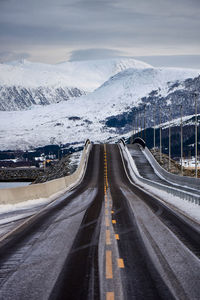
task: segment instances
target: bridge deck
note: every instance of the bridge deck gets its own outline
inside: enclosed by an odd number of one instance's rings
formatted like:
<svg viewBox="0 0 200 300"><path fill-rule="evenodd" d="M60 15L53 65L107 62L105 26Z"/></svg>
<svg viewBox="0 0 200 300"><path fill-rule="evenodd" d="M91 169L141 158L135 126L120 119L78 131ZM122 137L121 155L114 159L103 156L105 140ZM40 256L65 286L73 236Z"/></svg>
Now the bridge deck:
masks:
<svg viewBox="0 0 200 300"><path fill-rule="evenodd" d="M33 224L29 224L6 245L0 248L0 299L13 299L17 300L30 299L134 299L198 299L200 283L199 236L194 227L162 203L135 185L131 184L127 176L128 168L123 162L118 145L93 145L90 155L85 175L80 185L46 207ZM149 176L149 167L145 173ZM144 163L141 157L140 164Z"/></svg>

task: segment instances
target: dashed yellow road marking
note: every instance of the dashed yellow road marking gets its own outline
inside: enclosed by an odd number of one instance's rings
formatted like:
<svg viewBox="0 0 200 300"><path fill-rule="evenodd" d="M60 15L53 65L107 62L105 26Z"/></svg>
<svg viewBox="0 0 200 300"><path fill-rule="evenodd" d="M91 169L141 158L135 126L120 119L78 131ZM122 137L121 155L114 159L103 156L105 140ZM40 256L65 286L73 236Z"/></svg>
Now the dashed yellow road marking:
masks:
<svg viewBox="0 0 200 300"><path fill-rule="evenodd" d="M108 216L106 216L105 219L105 223L106 227L110 227L108 226L110 225Z"/></svg>
<svg viewBox="0 0 200 300"><path fill-rule="evenodd" d="M116 220L112 220L112 223L115 224L116 224Z"/></svg>
<svg viewBox="0 0 200 300"><path fill-rule="evenodd" d="M119 234L115 234L115 239L118 240L119 240Z"/></svg>
<svg viewBox="0 0 200 300"><path fill-rule="evenodd" d="M110 230L106 230L106 244L109 245L111 244L110 234Z"/></svg>
<svg viewBox="0 0 200 300"><path fill-rule="evenodd" d="M118 267L120 268L124 268L124 262L122 258L118 258L117 262L118 260Z"/></svg>
<svg viewBox="0 0 200 300"><path fill-rule="evenodd" d="M107 292L106 295L106 300L114 300L114 292Z"/></svg>
<svg viewBox="0 0 200 300"><path fill-rule="evenodd" d="M109 250L107 250L106 253L106 277L107 279L111 279L113 278L112 265L112 252Z"/></svg>

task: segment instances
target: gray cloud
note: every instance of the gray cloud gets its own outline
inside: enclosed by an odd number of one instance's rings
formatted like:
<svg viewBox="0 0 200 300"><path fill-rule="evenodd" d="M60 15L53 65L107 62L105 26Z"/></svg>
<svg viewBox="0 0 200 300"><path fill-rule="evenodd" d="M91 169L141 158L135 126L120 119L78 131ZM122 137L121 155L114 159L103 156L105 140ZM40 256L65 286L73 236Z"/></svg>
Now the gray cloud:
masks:
<svg viewBox="0 0 200 300"><path fill-rule="evenodd" d="M71 52L70 59L68 60L72 61L89 60L91 60L106 59L116 57L122 57L124 53L120 51L111 49L102 49L94 48L92 49L76 50Z"/></svg>
<svg viewBox="0 0 200 300"><path fill-rule="evenodd" d="M132 56L192 54L200 54L200 41L199 37L200 23L200 0L125 0L121 1L117 0L33 0L9 0L5 1L0 0L0 52L25 52L29 53L32 60L40 59L49 62L54 62L63 60L67 57L82 59L93 57L110 57L112 50L115 57L121 53Z"/></svg>

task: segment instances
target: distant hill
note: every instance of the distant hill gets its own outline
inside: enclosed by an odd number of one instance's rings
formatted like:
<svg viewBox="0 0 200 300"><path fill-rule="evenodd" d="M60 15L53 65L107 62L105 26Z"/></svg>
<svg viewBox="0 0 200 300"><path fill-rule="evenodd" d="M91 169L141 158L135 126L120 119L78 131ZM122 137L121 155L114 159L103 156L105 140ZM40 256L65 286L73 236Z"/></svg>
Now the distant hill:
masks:
<svg viewBox="0 0 200 300"><path fill-rule="evenodd" d="M25 150L51 145L67 144L74 148L81 147L86 139L89 138L95 142L114 142L123 136L129 136L136 123L136 118L143 122L144 105L146 105L146 127L152 127L154 123L154 109L156 116L155 124L159 124L159 106L161 114L161 122L167 122L172 117L174 119L180 116L180 104L183 104L183 116L194 114L194 91L200 92L200 71L187 69L163 68L154 68L141 62L129 59L123 60L115 60L101 61L64 63L60 65L56 65L57 70L62 70L63 74L69 74L59 83L58 79L61 73L47 71L48 79L54 81L56 88L62 89L69 75L76 74L76 77L70 77L68 83L77 82L76 89L85 87L84 93L88 90L86 95L70 98L65 101L56 98L53 92L49 92L52 94L52 101L43 105L27 105L24 110L14 111L0 111L0 150L14 150L18 149ZM21 80L27 83L25 73L28 79L29 70L35 69L31 76L34 84L41 82L45 84L45 79L42 79L42 75L46 66L42 65L39 73L37 73L37 66L28 63L27 67L22 66ZM8 65L10 69L16 66ZM17 64L17 73L20 67ZM26 94L23 99L26 103ZM171 117L169 111L169 106L171 109ZM67 68L72 70L67 73ZM12 76L17 75L11 72ZM32 98L36 100L37 96ZM12 77L8 80L12 81ZM17 80L15 76L13 80Z"/></svg>

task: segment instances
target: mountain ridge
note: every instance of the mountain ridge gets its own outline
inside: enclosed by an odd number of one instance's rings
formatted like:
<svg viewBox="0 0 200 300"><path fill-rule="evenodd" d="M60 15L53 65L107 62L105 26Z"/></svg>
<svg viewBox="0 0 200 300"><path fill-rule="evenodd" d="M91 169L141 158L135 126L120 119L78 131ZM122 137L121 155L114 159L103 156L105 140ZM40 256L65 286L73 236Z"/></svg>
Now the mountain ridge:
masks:
<svg viewBox="0 0 200 300"><path fill-rule="evenodd" d="M97 88L112 76L119 72L131 67L138 68L146 68L151 66L147 64L133 59L117 59L107 60L75 62L67 62L54 65L36 63L32 63L26 60L0 64L0 110L6 110L10 111L15 110L23 110L31 108L34 105L47 105L76 98L91 92Z"/></svg>
<svg viewBox="0 0 200 300"><path fill-rule="evenodd" d="M194 70L171 68L154 68L149 66L146 68L129 68L120 72L112 76L92 92L82 96L44 106L38 105L32 105L29 110L9 111L0 111L1 125L0 150L8 149L13 150L19 149L26 150L53 144L65 144L69 143L75 147L82 145L88 137L95 142L101 142L116 141L122 136L129 135L135 121L135 116L139 113L143 113L144 105L146 105L147 126L152 126L153 120L153 111L155 106L160 106L162 116L162 123L169 119L169 114L168 108L172 106L174 111L173 116L174 118L180 115L180 109L176 106L182 103L184 107L183 111L185 115L194 113L193 100L193 91L200 91L200 70ZM158 109L156 110L156 125L159 122Z"/></svg>

